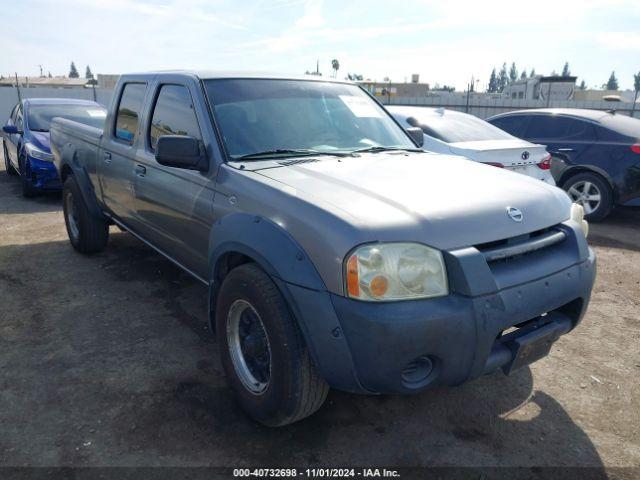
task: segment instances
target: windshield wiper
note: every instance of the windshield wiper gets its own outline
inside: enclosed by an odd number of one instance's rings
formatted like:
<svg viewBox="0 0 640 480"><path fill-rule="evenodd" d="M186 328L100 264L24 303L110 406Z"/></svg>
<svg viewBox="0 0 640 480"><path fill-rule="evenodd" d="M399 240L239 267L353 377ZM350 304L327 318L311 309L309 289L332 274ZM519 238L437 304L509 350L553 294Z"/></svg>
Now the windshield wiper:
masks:
<svg viewBox="0 0 640 480"><path fill-rule="evenodd" d="M418 152L422 152L423 150L415 148L390 147L379 146L371 146L351 151L351 153L373 153L389 151L399 151Z"/></svg>
<svg viewBox="0 0 640 480"><path fill-rule="evenodd" d="M262 158L277 157L308 156L316 156L320 155L331 156L338 156L342 157L350 154L347 153L337 152L321 151L310 149L275 149L271 150L267 150L243 155L233 158L234 161L251 160L257 160Z"/></svg>

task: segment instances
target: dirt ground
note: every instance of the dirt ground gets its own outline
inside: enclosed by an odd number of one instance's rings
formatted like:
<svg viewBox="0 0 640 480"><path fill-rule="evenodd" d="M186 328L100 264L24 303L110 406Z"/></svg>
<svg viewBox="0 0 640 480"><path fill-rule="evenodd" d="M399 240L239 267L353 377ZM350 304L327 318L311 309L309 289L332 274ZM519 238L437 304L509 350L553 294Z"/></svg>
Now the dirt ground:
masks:
<svg viewBox="0 0 640 480"><path fill-rule="evenodd" d="M289 465L466 466L524 466L640 467L640 210L616 211L607 222L592 226L590 241L598 255L598 276L588 314L578 329L558 341L550 356L508 378L498 372L457 388L439 388L411 397L370 397L331 392L324 407L315 416L288 427L270 430L251 421L239 409L225 382L216 347L205 326L207 289L128 234L112 229L108 250L91 258L75 253L68 242L61 213L60 196L49 195L30 200L21 197L18 180L0 171L0 466L285 466Z"/></svg>

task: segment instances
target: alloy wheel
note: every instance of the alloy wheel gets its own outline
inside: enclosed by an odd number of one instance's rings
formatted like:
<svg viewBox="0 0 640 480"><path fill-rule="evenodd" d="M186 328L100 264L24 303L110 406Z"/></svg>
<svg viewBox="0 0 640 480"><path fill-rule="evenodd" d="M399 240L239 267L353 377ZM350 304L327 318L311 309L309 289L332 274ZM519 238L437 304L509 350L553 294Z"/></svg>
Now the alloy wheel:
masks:
<svg viewBox="0 0 640 480"><path fill-rule="evenodd" d="M584 209L586 215L590 214L600 207L602 195L599 188L593 183L589 181L579 181L572 185L567 192L572 200L574 202L580 204Z"/></svg>

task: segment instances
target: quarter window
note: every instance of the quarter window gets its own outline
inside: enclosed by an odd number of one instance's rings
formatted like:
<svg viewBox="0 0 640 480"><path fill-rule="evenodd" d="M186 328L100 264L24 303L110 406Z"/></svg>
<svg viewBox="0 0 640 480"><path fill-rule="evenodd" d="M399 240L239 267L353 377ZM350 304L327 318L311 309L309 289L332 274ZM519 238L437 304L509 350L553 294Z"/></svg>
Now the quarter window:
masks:
<svg viewBox="0 0 640 480"><path fill-rule="evenodd" d="M201 136L191 97L187 88L179 85L171 85L167 84L162 86L158 95L154 109L149 132L149 138L151 149L155 149L159 138L166 135L185 135L200 139Z"/></svg>
<svg viewBox="0 0 640 480"><path fill-rule="evenodd" d="M115 137L133 145L139 122L140 113L143 102L146 89L146 84L136 83L127 83L124 87L120 100L117 112L115 131Z"/></svg>

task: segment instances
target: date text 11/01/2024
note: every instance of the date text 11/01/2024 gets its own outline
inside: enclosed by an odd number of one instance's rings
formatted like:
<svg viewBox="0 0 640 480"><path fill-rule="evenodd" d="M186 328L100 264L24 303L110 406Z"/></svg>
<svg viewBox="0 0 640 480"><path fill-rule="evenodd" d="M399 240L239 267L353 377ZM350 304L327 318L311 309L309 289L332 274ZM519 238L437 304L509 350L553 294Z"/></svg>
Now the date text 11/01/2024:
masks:
<svg viewBox="0 0 640 480"><path fill-rule="evenodd" d="M350 468L313 468L301 470L290 468L279 469L275 468L260 468L256 469L233 469L233 478L246 477L270 478L283 477L294 477L325 478L344 478L353 477L376 478L398 478L402 475L396 470L383 468L364 468L360 469Z"/></svg>

